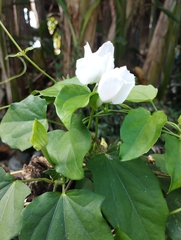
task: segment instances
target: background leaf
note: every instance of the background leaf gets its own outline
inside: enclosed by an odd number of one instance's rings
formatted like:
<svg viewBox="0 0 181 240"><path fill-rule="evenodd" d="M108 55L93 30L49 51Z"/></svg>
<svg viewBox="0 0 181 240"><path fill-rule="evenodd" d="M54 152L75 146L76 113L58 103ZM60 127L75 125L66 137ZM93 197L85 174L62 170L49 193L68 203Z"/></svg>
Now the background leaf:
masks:
<svg viewBox="0 0 181 240"><path fill-rule="evenodd" d="M163 7L162 4L161 4L157 1L156 7L157 7L163 12L170 18L174 21L178 23L179 25L179 21L171 11Z"/></svg>
<svg viewBox="0 0 181 240"><path fill-rule="evenodd" d="M93 191L94 188L93 183L90 178L88 178L84 177L83 179L76 181L75 185L75 189L86 189L92 191Z"/></svg>
<svg viewBox="0 0 181 240"><path fill-rule="evenodd" d="M181 147L181 140L175 137L168 134L164 134L163 137L165 141L165 146L166 152L164 155L166 163L166 168L168 172L168 173L171 177L171 183L169 188L169 192L180 187L181 187Z"/></svg>
<svg viewBox="0 0 181 240"><path fill-rule="evenodd" d="M114 239L115 240L131 240L126 234L119 229L116 231L116 233Z"/></svg>
<svg viewBox="0 0 181 240"><path fill-rule="evenodd" d="M10 174L6 174L2 168L0 168L0 177L1 181L0 186L0 194L1 198L0 203L0 238L4 240L8 240L18 235L21 227L21 213L24 207L24 200L26 196L30 193L30 189L23 183L19 181L11 181L14 179Z"/></svg>
<svg viewBox="0 0 181 240"><path fill-rule="evenodd" d="M87 190L73 190L61 195L61 194L57 192L49 192L42 195L34 199L32 203L27 206L23 212L23 224L22 229L20 235L20 240L31 240L35 239L44 240L61 240L83 240L87 239L94 240L112 240L113 238L110 230L103 218L100 209L101 204L104 198L96 194Z"/></svg>
<svg viewBox="0 0 181 240"><path fill-rule="evenodd" d="M151 155L155 161L156 162L156 166L159 167L160 171L167 174L166 165L164 154L151 154Z"/></svg>
<svg viewBox="0 0 181 240"><path fill-rule="evenodd" d="M120 129L121 139L123 142L120 147L120 156L122 161L125 161L137 158L138 157L145 153L152 147L159 137L161 133L162 128L168 119L163 111L160 111L154 112L151 116L149 111L148 111L143 108L137 108L139 109L134 109L129 111L128 115L126 116Z"/></svg>
<svg viewBox="0 0 181 240"><path fill-rule="evenodd" d="M91 136L89 130L83 125L82 120L82 115L74 115L72 123L70 128L67 132L59 130L52 131L48 133L48 137L49 141L47 146L47 150L49 154L57 172L62 174L66 177L73 179L78 180L84 177L84 172L82 166L84 157L89 150L91 145Z"/></svg>
<svg viewBox="0 0 181 240"><path fill-rule="evenodd" d="M56 111L59 117L68 129L69 129L71 121L71 118L73 114L77 109L82 108L88 105L90 96L91 94L89 88L88 88L85 86L78 85L72 84L74 85L67 85L63 87L56 98L55 103Z"/></svg>
<svg viewBox="0 0 181 240"><path fill-rule="evenodd" d="M0 126L0 136L3 142L8 144L10 147L19 149L22 151L31 147L32 145L30 141L31 136L32 132L32 129L34 122L35 119L38 119L45 128L46 130L48 126L46 116L46 111L47 107L46 105L46 101L36 96L29 95L26 99L25 99L18 103L12 103L9 108L2 120Z"/></svg>
<svg viewBox="0 0 181 240"><path fill-rule="evenodd" d="M181 114L177 120L178 122L178 126L181 127Z"/></svg>
<svg viewBox="0 0 181 240"><path fill-rule="evenodd" d="M165 238L165 227L168 210L157 179L150 170L148 166L143 163L141 159L137 159L133 161L125 162L120 162L118 158L110 155L98 155L89 160L87 166L92 171L95 192L105 197L105 199L102 205L102 211L108 221L116 230L118 227L127 234L129 238L136 240L144 239L145 240L155 239L164 240Z"/></svg>
<svg viewBox="0 0 181 240"><path fill-rule="evenodd" d="M170 215L167 220L166 232L172 240L180 240L181 232L181 227L180 229L181 223L181 212L177 213L173 215ZM181 208L181 188L180 188L173 191L166 196L166 200L170 211L177 210L175 209Z"/></svg>
<svg viewBox="0 0 181 240"><path fill-rule="evenodd" d="M158 90L151 85L146 86L142 85L138 85L134 86L127 98L126 101L133 102L151 102L156 96L158 92Z"/></svg>
<svg viewBox="0 0 181 240"><path fill-rule="evenodd" d="M14 180L13 176L10 174L5 172L3 168L1 166L0 169L0 201L1 199L4 195Z"/></svg>

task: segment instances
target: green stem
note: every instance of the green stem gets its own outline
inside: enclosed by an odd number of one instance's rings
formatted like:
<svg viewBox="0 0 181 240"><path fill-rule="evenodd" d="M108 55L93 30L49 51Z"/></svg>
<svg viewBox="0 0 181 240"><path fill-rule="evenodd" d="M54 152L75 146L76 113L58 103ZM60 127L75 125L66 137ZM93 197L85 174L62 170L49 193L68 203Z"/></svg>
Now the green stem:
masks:
<svg viewBox="0 0 181 240"><path fill-rule="evenodd" d="M155 111L158 111L154 103L152 102L154 101L149 102L151 103Z"/></svg>
<svg viewBox="0 0 181 240"><path fill-rule="evenodd" d="M0 21L0 25L6 33L10 39L20 52L24 52L23 51L13 38L9 32L5 27L2 22L3 21Z"/></svg>
<svg viewBox="0 0 181 240"><path fill-rule="evenodd" d="M180 136L177 134L175 134L169 130L170 131L166 130L162 130L163 133L166 133L176 137L180 139Z"/></svg>
<svg viewBox="0 0 181 240"><path fill-rule="evenodd" d="M23 64L23 71L20 73L16 75L6 79L5 81L0 82L0 86L1 85L10 81L17 78L22 77L20 76L24 75L25 71L26 73L27 68L26 64L23 58L22 57L18 57L21 61Z"/></svg>
<svg viewBox="0 0 181 240"><path fill-rule="evenodd" d="M98 117L96 117L95 120L96 120L95 123L95 135L94 140L96 143L96 140L98 136Z"/></svg>
<svg viewBox="0 0 181 240"><path fill-rule="evenodd" d="M25 51L23 51L19 45L18 45L9 32L5 27L2 22L3 21L0 21L0 25L6 33L10 39L17 48L23 57L25 57L26 60L30 62L33 66L43 74L46 76L55 83L57 82L49 75L39 67L27 56Z"/></svg>
<svg viewBox="0 0 181 240"><path fill-rule="evenodd" d="M59 184L56 180L54 183L53 190L53 192L55 192Z"/></svg>
<svg viewBox="0 0 181 240"><path fill-rule="evenodd" d="M62 187L62 194L65 195L65 184L63 184Z"/></svg>
<svg viewBox="0 0 181 240"><path fill-rule="evenodd" d="M102 117L110 115L116 113L125 113L126 114L130 111L126 109L121 109L123 110L108 110L107 112L103 110L99 112L92 116L94 117L92 118L97 117ZM89 120L90 122L90 116L85 118L84 117L83 122L84 124L88 122Z"/></svg>
<svg viewBox="0 0 181 240"><path fill-rule="evenodd" d="M105 106L105 112L108 112L109 110L109 103L106 103Z"/></svg>
<svg viewBox="0 0 181 240"><path fill-rule="evenodd" d="M121 109L119 110L109 110L105 112L106 111L101 111L94 116L104 116L116 113L125 113L126 114L130 111L126 109Z"/></svg>
<svg viewBox="0 0 181 240"><path fill-rule="evenodd" d="M172 122L168 121L166 124L170 126L174 129L180 134L181 134L181 130L178 125Z"/></svg>
<svg viewBox="0 0 181 240"><path fill-rule="evenodd" d="M46 182L50 184L54 182L53 180L46 178L30 178L32 179L28 179L20 180L20 181L25 183L28 182L41 181L42 181Z"/></svg>
<svg viewBox="0 0 181 240"><path fill-rule="evenodd" d="M56 80L52 78L52 77L39 67L38 68L38 64L37 66L25 53L24 56L26 59L28 61L38 70L47 77L55 83L56 83Z"/></svg>
<svg viewBox="0 0 181 240"><path fill-rule="evenodd" d="M59 122L57 122L53 120L48 119L47 118L48 122L61 126L65 127L64 126L64 124Z"/></svg>
<svg viewBox="0 0 181 240"><path fill-rule="evenodd" d="M168 128L164 126L164 128L163 126L165 133L167 130L168 133L172 133L172 131Z"/></svg>
<svg viewBox="0 0 181 240"><path fill-rule="evenodd" d="M89 120L87 128L90 129L94 115L94 110L92 108L91 113L89 119Z"/></svg>
<svg viewBox="0 0 181 240"><path fill-rule="evenodd" d="M9 106L11 105L5 105L7 106L0 107L0 110L7 108L11 107Z"/></svg>
<svg viewBox="0 0 181 240"><path fill-rule="evenodd" d="M179 208L173 211L169 212L169 215L173 215L177 213L181 212L181 208Z"/></svg>
<svg viewBox="0 0 181 240"><path fill-rule="evenodd" d="M131 110L132 108L126 104L120 104L121 107L125 109Z"/></svg>

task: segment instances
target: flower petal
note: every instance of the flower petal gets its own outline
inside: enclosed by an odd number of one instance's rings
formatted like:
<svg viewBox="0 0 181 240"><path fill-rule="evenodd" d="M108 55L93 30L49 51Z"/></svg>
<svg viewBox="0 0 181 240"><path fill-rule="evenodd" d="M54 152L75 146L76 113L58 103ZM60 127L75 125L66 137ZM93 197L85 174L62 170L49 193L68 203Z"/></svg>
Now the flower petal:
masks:
<svg viewBox="0 0 181 240"><path fill-rule="evenodd" d="M134 87L135 83L136 82L128 82L124 83L122 87L119 91L115 96L116 97L112 98L112 103L115 104L120 104L124 102L128 96L133 87Z"/></svg>
<svg viewBox="0 0 181 240"><path fill-rule="evenodd" d="M104 102L110 102L114 96L118 94L122 86L123 82L119 81L116 77L115 75L116 69L112 70L111 70L104 73L99 83L98 87L98 91L100 99Z"/></svg>
<svg viewBox="0 0 181 240"><path fill-rule="evenodd" d="M75 73L79 80L82 84L86 85L90 83L97 82L99 81L102 75L102 70L101 72L102 66L102 60L101 58L97 56L92 56L92 55L88 58L84 58L77 60L76 65L76 71Z"/></svg>
<svg viewBox="0 0 181 240"><path fill-rule="evenodd" d="M109 53L111 53L111 55L114 55L114 48L113 44L109 41L108 41L102 45L97 51L96 53L95 51L95 54L102 57L103 56Z"/></svg>
<svg viewBox="0 0 181 240"><path fill-rule="evenodd" d="M103 63L104 67L105 65L104 72L109 70L113 70L114 68L114 56L110 53L106 55L102 58Z"/></svg>
<svg viewBox="0 0 181 240"><path fill-rule="evenodd" d="M84 47L84 57L88 57L92 55L92 52L89 44L88 41Z"/></svg>
<svg viewBox="0 0 181 240"><path fill-rule="evenodd" d="M126 68L128 67L124 66L119 68L119 73L123 79L127 79L125 80L129 82L130 80L130 82L134 81L135 77L134 75L130 73L130 71Z"/></svg>

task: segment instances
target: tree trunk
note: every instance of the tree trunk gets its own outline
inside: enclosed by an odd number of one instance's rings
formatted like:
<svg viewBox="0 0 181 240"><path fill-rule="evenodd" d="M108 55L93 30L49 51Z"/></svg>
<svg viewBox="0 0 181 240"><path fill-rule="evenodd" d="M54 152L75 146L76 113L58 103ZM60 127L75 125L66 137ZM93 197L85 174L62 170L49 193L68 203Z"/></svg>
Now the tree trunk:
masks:
<svg viewBox="0 0 181 240"><path fill-rule="evenodd" d="M165 0L164 8L168 9L168 10L172 11L173 15L178 19L178 22L174 21L165 14L166 13L161 12L154 32L148 51L146 59L143 66L143 70L145 77L149 83L153 84L156 87L162 87L165 89L159 89L161 93L160 97L162 96L168 83L174 56L174 49L177 43L181 18L181 1Z"/></svg>
<svg viewBox="0 0 181 240"><path fill-rule="evenodd" d="M98 13L99 6L98 5L100 1L96 0L87 1L89 0L82 1L78 0L66 0L66 5L67 15L64 10L62 6L59 6L60 14L63 15L63 22L62 26L63 30L62 41L61 39L63 57L62 64L62 72L64 77L68 76L66 75L72 76L74 75L75 67L76 60L82 56L82 46L88 41L91 47L92 47L94 43L97 23ZM93 5L94 7L90 15L86 15ZM87 24L83 25L82 23L84 22L87 17ZM98 3L96 6L93 4Z"/></svg>

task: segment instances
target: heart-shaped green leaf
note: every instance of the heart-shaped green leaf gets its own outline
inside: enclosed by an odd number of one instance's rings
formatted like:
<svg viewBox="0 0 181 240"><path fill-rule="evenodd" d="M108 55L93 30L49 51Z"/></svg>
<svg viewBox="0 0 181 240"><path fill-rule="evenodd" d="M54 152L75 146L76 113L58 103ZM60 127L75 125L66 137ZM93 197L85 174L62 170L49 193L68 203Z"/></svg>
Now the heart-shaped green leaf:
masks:
<svg viewBox="0 0 181 240"><path fill-rule="evenodd" d="M0 238L4 240L8 240L18 235L21 227L21 222L22 218L21 214L24 207L24 200L26 196L30 193L30 190L26 185L19 181L13 181L14 178L9 174L6 174L2 168L0 168L0 194L1 198L0 203Z"/></svg>
<svg viewBox="0 0 181 240"><path fill-rule="evenodd" d="M166 168L168 172L168 173L171 177L171 183L169 188L169 192L180 187L181 187L181 147L181 140L175 137L168 134L164 134L163 137L165 141L165 146L166 152L164 155L164 156L166 163Z"/></svg>
<svg viewBox="0 0 181 240"><path fill-rule="evenodd" d="M56 97L62 88L66 85L71 85L73 84L78 85L82 85L78 79L76 78L78 77L72 77L74 78L62 80L56 83L52 86L43 90L37 90L33 91L32 95L33 94L37 94L38 92L41 96L50 97Z"/></svg>
<svg viewBox="0 0 181 240"><path fill-rule="evenodd" d="M122 161L125 161L137 158L138 157L145 153L152 147L159 137L161 133L162 128L168 119L163 111L160 111L154 112L151 116L149 111L148 111L143 108L137 108L139 109L134 109L129 111L128 115L125 118L122 125L120 130L121 138L123 142L120 147L120 157Z"/></svg>
<svg viewBox="0 0 181 240"><path fill-rule="evenodd" d="M24 240L42 239L51 240L83 240L87 239L92 240L113 240L111 232L108 226L104 220L101 213L100 208L103 198L96 194L87 190L73 190L61 195L61 194L57 192L52 192L46 193L34 199L32 203L27 206L23 212L23 223L22 228L19 239Z"/></svg>
<svg viewBox="0 0 181 240"><path fill-rule="evenodd" d="M66 132L62 130L58 130L52 131L48 133L48 141L47 150L57 172L71 179L75 179L77 180L83 178L84 174L82 166L84 157L89 150L91 145L91 136L89 130L83 125L82 120L82 115L74 115L72 119L72 123L70 129Z"/></svg>
<svg viewBox="0 0 181 240"><path fill-rule="evenodd" d="M158 92L158 90L151 85L146 86L142 85L138 85L134 86L127 98L126 101L133 102L151 102L156 96Z"/></svg>
<svg viewBox="0 0 181 240"><path fill-rule="evenodd" d="M127 234L130 239L138 240L142 239L146 240L155 239L165 240L165 227L168 211L166 203L164 199L157 179L150 170L148 166L143 163L141 159L137 159L133 161L121 162L118 157L105 154L106 155L98 155L92 158L87 164L87 167L92 171L95 192L105 197L105 199L102 205L102 211L109 223L116 229L119 227Z"/></svg>
<svg viewBox="0 0 181 240"><path fill-rule="evenodd" d="M82 108L88 105L90 96L91 94L89 88L85 86L77 85L73 84L71 85L67 85L62 88L56 98L55 103L56 111L59 117L64 124L69 129L71 121L72 116L75 111L80 108Z"/></svg>
<svg viewBox="0 0 181 240"><path fill-rule="evenodd" d="M46 101L36 96L29 95L27 98L20 102L11 104L7 112L3 118L0 125L0 136L3 142L6 143L13 148L16 148L21 150L22 151L31 147L32 145L30 141L30 140L32 133L32 129L34 122L35 119L38 119L45 128L46 130L48 126L46 116L46 111L47 107L46 105Z"/></svg>

